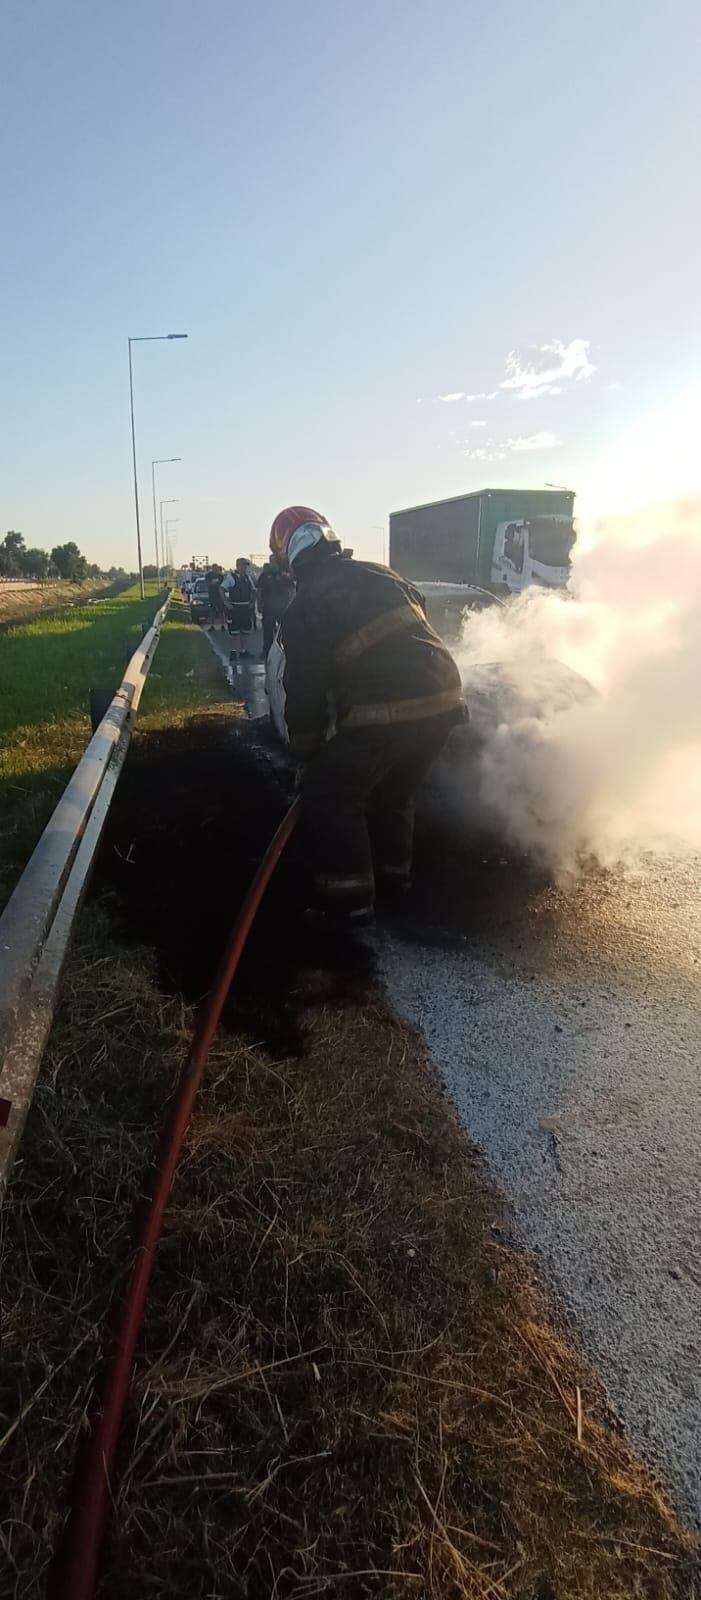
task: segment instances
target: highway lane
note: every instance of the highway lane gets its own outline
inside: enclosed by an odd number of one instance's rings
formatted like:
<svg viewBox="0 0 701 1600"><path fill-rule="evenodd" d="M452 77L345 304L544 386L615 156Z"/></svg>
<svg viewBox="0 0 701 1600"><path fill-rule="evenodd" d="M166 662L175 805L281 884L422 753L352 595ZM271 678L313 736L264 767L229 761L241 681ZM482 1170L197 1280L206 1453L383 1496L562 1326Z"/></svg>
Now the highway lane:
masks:
<svg viewBox="0 0 701 1600"><path fill-rule="evenodd" d="M212 626L205 625L203 630L210 646L221 662L224 673L231 688L233 698L244 703L247 716L254 720L267 714L268 707L265 689L265 664L262 658L263 631L257 626L253 629L247 639L249 655L243 658L231 659L232 640L226 628L220 625Z"/></svg>
<svg viewBox="0 0 701 1600"><path fill-rule="evenodd" d="M459 861L434 837L419 843L416 893L408 917L378 937L387 986L400 1012L420 1026L467 1130L484 1152L491 1172L505 1193L512 1232L539 1257L545 1277L560 1296L635 1445L655 1466L682 1513L701 1525L701 1025L699 998L701 967L700 859L647 858L625 873L590 871L562 889L534 878L515 860L472 852Z"/></svg>

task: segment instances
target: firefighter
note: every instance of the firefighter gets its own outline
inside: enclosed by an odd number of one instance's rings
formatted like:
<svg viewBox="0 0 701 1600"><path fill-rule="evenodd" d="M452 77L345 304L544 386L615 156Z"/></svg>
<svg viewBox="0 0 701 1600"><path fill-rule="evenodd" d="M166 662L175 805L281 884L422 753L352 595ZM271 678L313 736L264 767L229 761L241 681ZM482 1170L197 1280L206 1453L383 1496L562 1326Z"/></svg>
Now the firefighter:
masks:
<svg viewBox="0 0 701 1600"><path fill-rule="evenodd" d="M324 516L309 508L297 506L281 511L272 525L270 543L273 559L290 570L298 590L283 619L285 713L292 749L302 765L301 790L314 870L316 914L326 921L351 926L372 920L376 887L401 896L411 884L415 791L442 748L453 725L465 716L459 672L446 647L428 624L421 592L386 567L348 558Z"/></svg>

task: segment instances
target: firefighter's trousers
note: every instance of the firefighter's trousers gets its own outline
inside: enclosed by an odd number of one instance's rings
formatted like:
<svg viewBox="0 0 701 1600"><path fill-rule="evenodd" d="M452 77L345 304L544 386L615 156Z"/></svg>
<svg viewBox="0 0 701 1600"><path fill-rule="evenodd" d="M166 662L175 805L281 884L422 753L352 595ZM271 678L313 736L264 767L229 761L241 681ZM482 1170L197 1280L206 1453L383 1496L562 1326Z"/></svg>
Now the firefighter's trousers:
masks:
<svg viewBox="0 0 701 1600"><path fill-rule="evenodd" d="M425 774L441 750L456 719L454 712L434 718L379 727L341 729L320 750L305 770L302 788L308 843L314 870L315 897L319 905L347 912L373 906L376 881L399 888L409 884L413 850L415 794Z"/></svg>

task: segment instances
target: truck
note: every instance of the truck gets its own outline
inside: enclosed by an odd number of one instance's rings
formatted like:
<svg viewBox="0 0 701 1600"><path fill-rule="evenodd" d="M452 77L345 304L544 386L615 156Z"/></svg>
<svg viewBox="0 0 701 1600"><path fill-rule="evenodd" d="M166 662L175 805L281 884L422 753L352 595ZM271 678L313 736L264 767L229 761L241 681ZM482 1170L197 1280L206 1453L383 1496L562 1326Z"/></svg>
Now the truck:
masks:
<svg viewBox="0 0 701 1600"><path fill-rule="evenodd" d="M533 584L551 588L565 588L569 578L571 553L575 538L573 523L574 492L567 490L533 490L487 489L391 513L390 518L390 565L398 574L433 589L443 585L500 596L517 593Z"/></svg>

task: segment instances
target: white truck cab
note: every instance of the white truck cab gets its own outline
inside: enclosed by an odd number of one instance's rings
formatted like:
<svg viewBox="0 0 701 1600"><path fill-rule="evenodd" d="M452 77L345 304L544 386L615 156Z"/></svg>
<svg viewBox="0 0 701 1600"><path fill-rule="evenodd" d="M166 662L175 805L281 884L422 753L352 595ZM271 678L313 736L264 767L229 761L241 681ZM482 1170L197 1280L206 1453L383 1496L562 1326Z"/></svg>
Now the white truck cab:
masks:
<svg viewBox="0 0 701 1600"><path fill-rule="evenodd" d="M532 584L555 588L565 588L568 582L570 553L574 538L571 519L553 515L545 515L532 518L499 523L496 530L492 558L491 582L496 585L505 585L509 592L518 593Z"/></svg>

